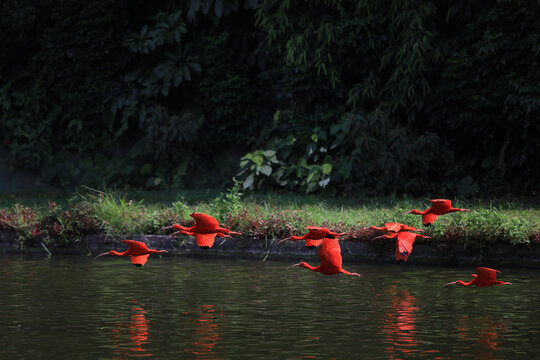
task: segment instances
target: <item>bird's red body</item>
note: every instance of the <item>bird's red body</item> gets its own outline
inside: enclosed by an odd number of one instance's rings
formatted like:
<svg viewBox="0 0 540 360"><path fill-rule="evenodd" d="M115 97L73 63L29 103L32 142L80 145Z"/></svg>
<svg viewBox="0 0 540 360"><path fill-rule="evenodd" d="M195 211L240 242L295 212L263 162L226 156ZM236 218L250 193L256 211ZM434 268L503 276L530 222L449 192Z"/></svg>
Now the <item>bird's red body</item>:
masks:
<svg viewBox="0 0 540 360"><path fill-rule="evenodd" d="M380 227L374 226L369 226L370 229L398 233L396 232L407 231L417 231L421 232L425 231L422 229L418 229L404 224L398 223L385 223L384 225Z"/></svg>
<svg viewBox="0 0 540 360"><path fill-rule="evenodd" d="M509 282L504 282L496 279L496 273L500 273L500 271L493 269L485 267L476 267L477 274L470 274L473 278L470 282L465 282L460 280L452 282L447 283L443 286L454 284L462 286L470 286L474 285L480 287L487 287L495 285L513 285Z"/></svg>
<svg viewBox="0 0 540 360"><path fill-rule="evenodd" d="M301 262L290 266L290 267L301 266L306 268L312 271L319 272L325 275L334 275L342 273L347 275L360 276L360 274L349 272L342 268L342 262L341 249L337 238L324 238L321 245L318 250L318 254L320 258L321 262L319 266L312 266L305 262Z"/></svg>
<svg viewBox="0 0 540 360"><path fill-rule="evenodd" d="M417 237L422 238L430 238L427 236L409 232L402 231L401 232L386 234L376 238L390 238L388 239L396 238L395 255L396 260L398 261L402 260L406 262L408 258L412 251L413 244Z"/></svg>
<svg viewBox="0 0 540 360"><path fill-rule="evenodd" d="M445 199L434 199L429 201L432 202L432 206L424 211L420 211L416 209L402 213L405 214L411 214L422 215L422 221L423 225L427 226L431 226L440 215L456 212L468 212L469 210L467 209L453 208L451 204L451 200Z"/></svg>
<svg viewBox="0 0 540 360"><path fill-rule="evenodd" d="M185 227L177 224L161 229L162 230L172 229L177 230L175 233L171 234L173 236L178 233L186 235L194 236L198 246L207 249L213 246L216 236L223 237L231 237L230 234L241 234L219 226L219 222L211 216L203 213L193 213L189 215L195 220L195 224L190 227Z"/></svg>
<svg viewBox="0 0 540 360"><path fill-rule="evenodd" d="M130 256L132 263L137 266L143 266L147 261L149 254L156 253L166 253L166 250L157 250L148 248L145 243L139 241L129 240L121 240L129 246L129 249L123 252L118 252L113 250L97 255L96 258L102 256L106 255L121 256Z"/></svg>
<svg viewBox="0 0 540 360"><path fill-rule="evenodd" d="M347 234L345 233L335 233L324 227L314 226L307 226L308 233L301 236L291 236L288 238L284 239L279 242L280 243L286 240L294 240L292 241L304 240L306 247L311 248L317 247L322 243L324 238L336 238L340 236Z"/></svg>

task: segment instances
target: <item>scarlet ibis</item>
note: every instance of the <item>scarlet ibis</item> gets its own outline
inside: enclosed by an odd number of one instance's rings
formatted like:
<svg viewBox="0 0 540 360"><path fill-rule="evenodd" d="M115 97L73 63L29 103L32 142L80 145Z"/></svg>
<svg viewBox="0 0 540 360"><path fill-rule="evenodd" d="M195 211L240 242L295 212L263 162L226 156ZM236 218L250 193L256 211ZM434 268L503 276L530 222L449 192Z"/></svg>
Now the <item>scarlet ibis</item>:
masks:
<svg viewBox="0 0 540 360"><path fill-rule="evenodd" d="M382 226L380 227L374 226L370 226L366 228L377 230L390 232L394 232L396 233L402 231L416 231L421 232L425 231L422 229L418 229L404 224L398 223L386 223Z"/></svg>
<svg viewBox="0 0 540 360"><path fill-rule="evenodd" d="M324 238L320 247L319 248L318 252L321 262L319 266L312 266L305 262L301 262L290 266L287 268L298 266L304 267L312 271L319 272L325 275L333 275L341 273L354 276L361 276L360 274L349 272L342 268L342 259L340 246L337 238Z"/></svg>
<svg viewBox="0 0 540 360"><path fill-rule="evenodd" d="M149 254L154 253L166 253L166 250L157 250L148 248L145 243L139 241L129 240L121 240L129 246L129 249L123 252L118 252L113 250L97 255L95 258L105 255L122 256L130 256L131 260L134 265L139 267L143 266L147 261Z"/></svg>
<svg viewBox="0 0 540 360"><path fill-rule="evenodd" d="M322 239L327 238L336 238L340 236L347 234L345 233L335 233L324 227L314 226L307 226L308 233L307 233L302 236L294 236L294 235L279 241L278 244L284 241L289 240L297 241L300 240L305 240L306 247L312 249L318 247L322 243Z"/></svg>
<svg viewBox="0 0 540 360"><path fill-rule="evenodd" d="M474 278L470 281L466 282L459 280L452 282L447 283L442 286L445 286L453 284L464 286L469 286L474 285L480 287L486 287L496 285L513 285L509 282L504 282L496 279L496 273L500 273L500 271L493 269L485 267L476 267L477 274L469 274Z"/></svg>
<svg viewBox="0 0 540 360"><path fill-rule="evenodd" d="M210 215L202 213L191 213L190 216L195 220L195 224L190 227L185 227L177 224L159 229L162 230L167 230L171 229L178 230L170 235L173 236L179 233L187 235L194 236L198 246L204 249L208 249L212 247L216 236L225 237L231 237L230 234L242 234L219 226L219 222Z"/></svg>
<svg viewBox="0 0 540 360"><path fill-rule="evenodd" d="M406 262L409 256L412 251L413 244L417 237L420 238L430 238L429 236L408 232L402 231L402 232L386 234L380 236L373 239L383 238L387 238L391 239L393 238L397 238L395 249L395 257L398 262L402 261Z"/></svg>
<svg viewBox="0 0 540 360"><path fill-rule="evenodd" d="M467 209L453 208L451 204L451 200L445 199L434 199L428 201L432 202L432 206L426 210L422 211L415 209L402 213L402 214L411 214L422 215L422 222L424 226L431 226L435 221L439 215L442 215L455 212L467 212L471 210Z"/></svg>

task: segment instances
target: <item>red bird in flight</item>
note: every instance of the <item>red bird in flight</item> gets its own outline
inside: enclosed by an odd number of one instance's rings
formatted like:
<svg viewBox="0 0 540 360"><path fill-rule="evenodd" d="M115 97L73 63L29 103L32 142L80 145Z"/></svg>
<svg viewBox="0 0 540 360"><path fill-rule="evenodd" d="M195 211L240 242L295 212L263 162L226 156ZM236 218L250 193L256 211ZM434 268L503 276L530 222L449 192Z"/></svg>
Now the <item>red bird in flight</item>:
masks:
<svg viewBox="0 0 540 360"><path fill-rule="evenodd" d="M289 240L297 241L300 240L305 240L306 247L312 249L318 247L322 243L324 238L336 238L340 236L347 234L345 233L335 233L324 227L314 226L307 226L308 233L307 233L302 236L294 236L294 235L279 241L278 244L284 241Z"/></svg>
<svg viewBox="0 0 540 360"><path fill-rule="evenodd" d="M477 274L469 274L474 278L470 281L466 282L459 280L452 282L447 283L443 286L454 284L464 286L470 286L474 285L480 287L487 287L495 285L512 285L512 282L504 282L496 279L496 273L500 273L500 271L493 269L485 267L476 267Z"/></svg>
<svg viewBox="0 0 540 360"><path fill-rule="evenodd" d="M413 244L416 238L430 238L429 236L403 231L401 232L394 232L389 234L385 234L377 237L372 240L380 238L387 238L391 239L393 238L397 238L395 249L395 255L396 261L404 261L406 262L409 256L412 251Z"/></svg>
<svg viewBox="0 0 540 360"><path fill-rule="evenodd" d="M411 214L422 215L422 222L424 226L431 226L435 221L439 215L442 215L455 212L467 212L471 210L467 209L453 208L451 204L451 200L443 199L434 199L428 201L432 202L432 206L426 210L422 211L415 209L403 213L400 215L407 214Z"/></svg>
<svg viewBox="0 0 540 360"><path fill-rule="evenodd" d="M166 253L166 250L156 250L148 248L145 243L139 241L129 240L121 240L129 246L129 249L123 252L118 252L113 250L97 255L95 258L106 255L121 256L130 256L131 260L134 265L139 267L143 266L147 261L149 254L156 253Z"/></svg>
<svg viewBox="0 0 540 360"><path fill-rule="evenodd" d="M212 247L216 236L231 238L230 234L241 234L219 226L219 222L211 216L203 213L193 213L189 215L195 220L195 224L190 227L185 227L177 224L159 229L162 230L167 230L171 229L178 230L170 235L174 236L179 233L187 235L194 236L198 246L204 249L208 249Z"/></svg>
<svg viewBox="0 0 540 360"><path fill-rule="evenodd" d="M340 246L337 238L324 238L320 247L319 246L318 254L321 261L320 265L314 267L305 262L301 262L290 266L287 268L298 266L304 267L312 271L319 272L325 275L333 275L342 273L347 275L358 276L361 274L349 272L342 268L342 259Z"/></svg>
<svg viewBox="0 0 540 360"><path fill-rule="evenodd" d="M384 225L380 227L374 226L370 226L365 228L365 229L369 228L370 229L398 233L396 232L407 231L417 231L421 232L425 231L422 229L418 229L404 224L398 223L385 223Z"/></svg>

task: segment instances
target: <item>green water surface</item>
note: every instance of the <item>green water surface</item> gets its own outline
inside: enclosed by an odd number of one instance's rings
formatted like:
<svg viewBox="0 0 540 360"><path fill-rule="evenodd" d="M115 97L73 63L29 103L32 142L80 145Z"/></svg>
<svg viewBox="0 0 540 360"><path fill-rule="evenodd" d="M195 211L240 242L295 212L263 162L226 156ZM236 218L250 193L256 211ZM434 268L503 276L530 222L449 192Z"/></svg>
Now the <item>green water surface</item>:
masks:
<svg viewBox="0 0 540 360"><path fill-rule="evenodd" d="M162 257L152 255L144 268L136 268L125 258L68 256L48 258L39 256L3 255L0 260L0 359L127 359L138 357L161 359L534 359L540 358L540 283L538 270L502 269L499 279L512 282L514 286L498 286L489 288L441 287L448 281L467 280L474 269L345 263L345 269L363 274L361 278L342 275L326 276L301 268L285 269L291 263L279 261L195 259L182 257Z"/></svg>

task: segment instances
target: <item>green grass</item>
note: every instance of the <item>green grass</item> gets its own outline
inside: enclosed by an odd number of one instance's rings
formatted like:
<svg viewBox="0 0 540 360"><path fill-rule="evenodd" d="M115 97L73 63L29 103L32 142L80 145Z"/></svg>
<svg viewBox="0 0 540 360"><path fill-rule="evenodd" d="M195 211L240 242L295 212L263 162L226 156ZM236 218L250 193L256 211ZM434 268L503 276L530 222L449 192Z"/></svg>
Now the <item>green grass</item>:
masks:
<svg viewBox="0 0 540 360"><path fill-rule="evenodd" d="M345 239L364 241L374 237L373 232L361 230L368 225L380 225L386 222L399 222L421 228L421 216L400 214L413 208L424 209L430 205L427 199L393 198L364 199L360 198L327 198L320 196L304 196L293 194L261 194L243 195L240 190L240 184L224 191L190 191L138 192L100 191L84 187L73 193L60 192L7 194L0 195L0 229L16 231L23 244L36 235L44 237L49 244L59 246L68 246L86 234L101 233L119 237L136 234L157 234L161 227L176 223L191 224L190 212L204 212L216 217L222 224L249 237L281 238L294 234L303 234L307 225L323 225L335 231L349 232ZM472 212L451 214L440 217L432 228L426 230L426 234L432 237L431 242L438 244L452 242L466 246L480 248L494 242L504 242L514 244L526 244L540 242L540 210L536 204L521 200L458 200L453 201L453 206L467 208Z"/></svg>

